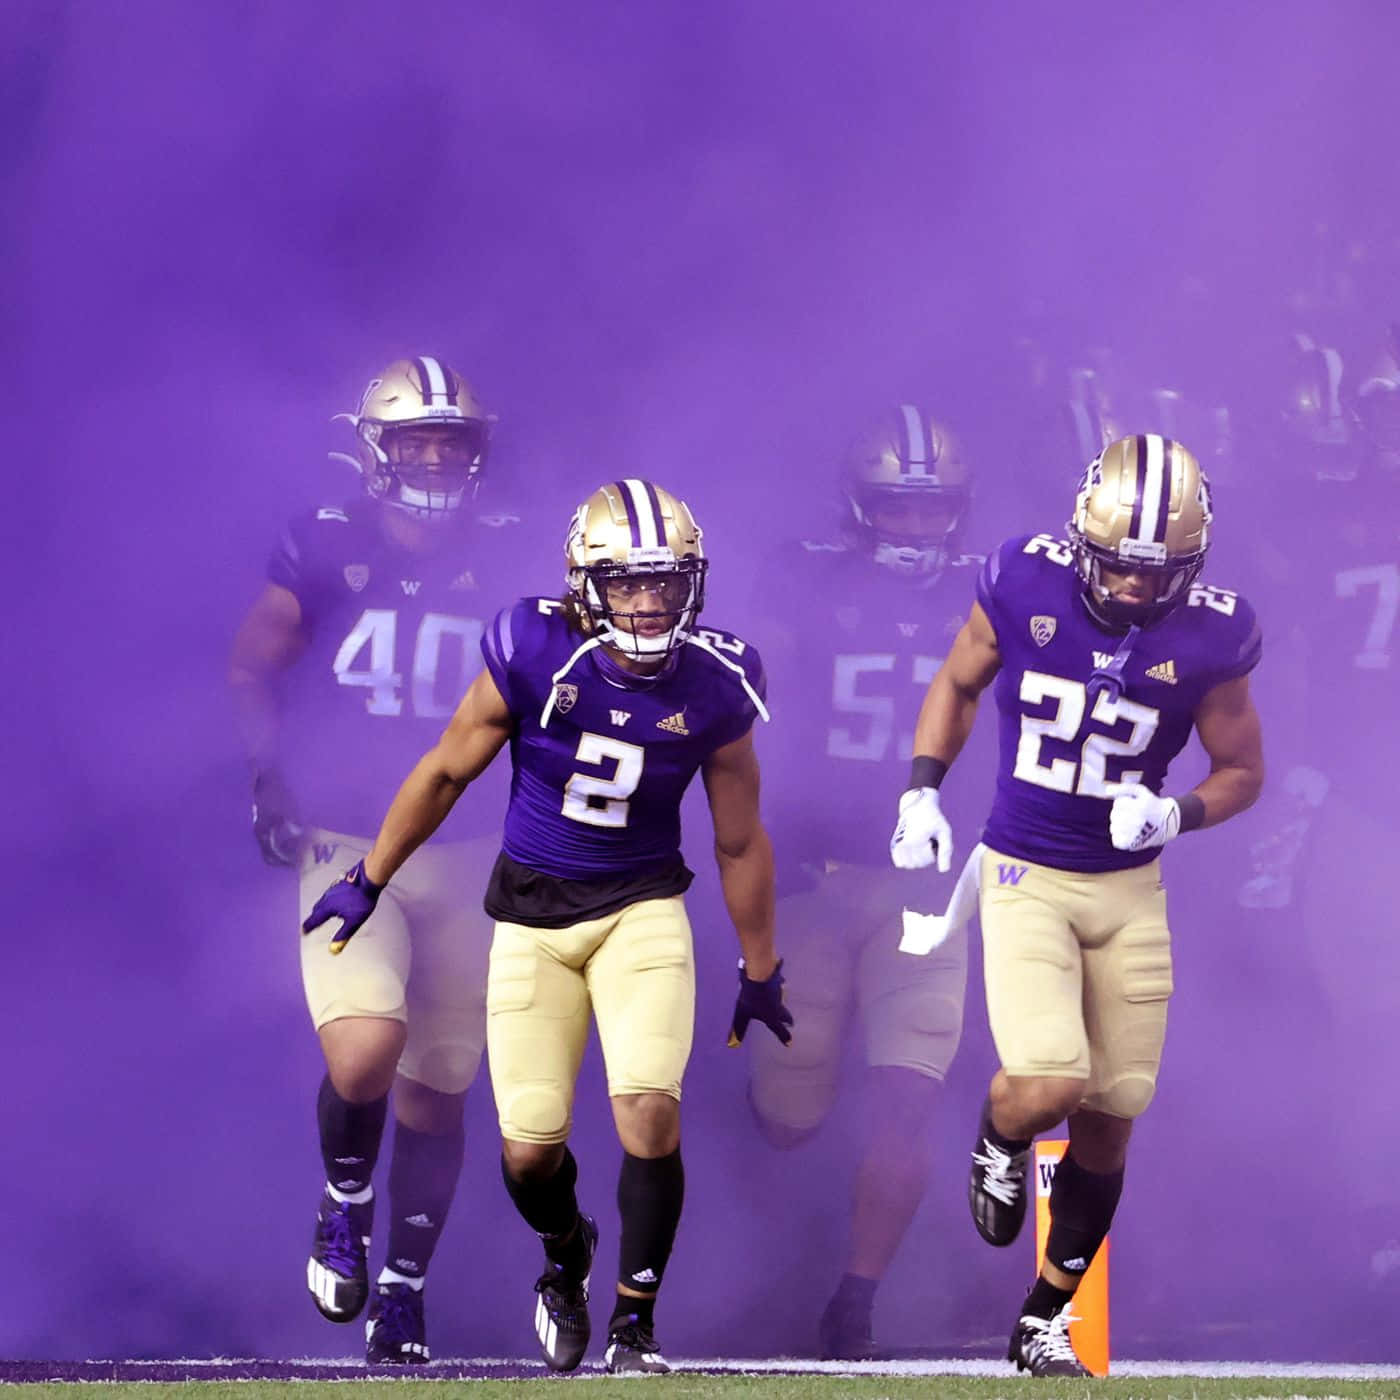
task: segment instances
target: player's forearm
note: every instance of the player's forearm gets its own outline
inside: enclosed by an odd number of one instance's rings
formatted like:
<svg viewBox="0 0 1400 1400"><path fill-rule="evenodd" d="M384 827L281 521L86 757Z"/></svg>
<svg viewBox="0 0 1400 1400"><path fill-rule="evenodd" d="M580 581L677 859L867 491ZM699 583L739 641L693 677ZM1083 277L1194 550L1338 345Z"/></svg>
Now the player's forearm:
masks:
<svg viewBox="0 0 1400 1400"><path fill-rule="evenodd" d="M925 696L916 725L913 748L914 755L936 758L946 766L951 765L961 751L971 733L976 716L978 697L944 680L941 673L934 680Z"/></svg>
<svg viewBox="0 0 1400 1400"><path fill-rule="evenodd" d="M761 828L741 849L728 851L717 845L716 854L721 886L728 911L735 928L748 975L757 980L765 980L776 967L774 921L774 865L771 843L766 831Z"/></svg>
<svg viewBox="0 0 1400 1400"><path fill-rule="evenodd" d="M1261 791L1264 776L1262 768L1239 766L1221 766L1212 771L1193 791L1203 804L1203 816L1200 826L1207 827L1219 824L1241 813L1253 804Z"/></svg>
<svg viewBox="0 0 1400 1400"><path fill-rule="evenodd" d="M255 771L276 766L280 733L280 712L273 686L264 678L236 668L230 672L229 680L239 738Z"/></svg>
<svg viewBox="0 0 1400 1400"><path fill-rule="evenodd" d="M465 781L454 778L443 769L434 752L429 752L412 770L396 794L365 863L365 873L376 884L386 884L414 851L435 833L466 786Z"/></svg>

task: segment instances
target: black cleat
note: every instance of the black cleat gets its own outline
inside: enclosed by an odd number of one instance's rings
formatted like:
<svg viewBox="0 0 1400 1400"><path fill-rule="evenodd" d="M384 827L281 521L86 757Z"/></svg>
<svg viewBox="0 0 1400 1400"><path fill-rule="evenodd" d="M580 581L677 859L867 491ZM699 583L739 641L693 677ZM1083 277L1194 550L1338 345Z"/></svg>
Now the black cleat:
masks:
<svg viewBox="0 0 1400 1400"><path fill-rule="evenodd" d="M373 1222L373 1200L360 1204L338 1201L326 1190L323 1194L318 1211L312 1250L307 1267L307 1286L318 1309L329 1321L341 1323L351 1322L363 1310L369 1291L367 1256Z"/></svg>
<svg viewBox="0 0 1400 1400"><path fill-rule="evenodd" d="M1020 1317L1012 1333L1008 1350L1008 1360L1016 1362L1018 1373L1025 1369L1034 1377L1088 1377L1093 1374L1083 1365L1073 1347L1068 1332L1069 1324L1076 1319L1065 1305L1051 1320L1024 1314Z"/></svg>
<svg viewBox="0 0 1400 1400"><path fill-rule="evenodd" d="M650 1330L633 1319L619 1325L615 1324L611 1329L604 1358L607 1371L614 1374L669 1374L672 1368L658 1351L655 1339Z"/></svg>
<svg viewBox="0 0 1400 1400"><path fill-rule="evenodd" d="M581 1277L572 1275L548 1259L545 1271L534 1285L538 1296L535 1316L536 1330L546 1364L554 1371L567 1372L576 1369L583 1357L591 1335L588 1288L592 1261L598 1239L598 1228L592 1217L580 1214L578 1228L581 1232L586 1250L586 1261Z"/></svg>
<svg viewBox="0 0 1400 1400"><path fill-rule="evenodd" d="M972 1152L968 1191L969 1204L975 1226L984 1240L997 1247L1010 1245L1018 1236L1026 1214L1027 1202L1026 1180L1031 1154L1030 1147L1015 1153L1007 1153L992 1142L989 1106L984 1106L976 1142Z"/></svg>
<svg viewBox="0 0 1400 1400"><path fill-rule="evenodd" d="M870 1360L877 1355L872 1333L871 1312L867 1309L853 1306L837 1295L829 1301L818 1323L819 1358L823 1360Z"/></svg>
<svg viewBox="0 0 1400 1400"><path fill-rule="evenodd" d="M377 1283L372 1294L366 1329L366 1360L368 1365L409 1365L426 1364L430 1359L425 1328L423 1291L407 1284Z"/></svg>

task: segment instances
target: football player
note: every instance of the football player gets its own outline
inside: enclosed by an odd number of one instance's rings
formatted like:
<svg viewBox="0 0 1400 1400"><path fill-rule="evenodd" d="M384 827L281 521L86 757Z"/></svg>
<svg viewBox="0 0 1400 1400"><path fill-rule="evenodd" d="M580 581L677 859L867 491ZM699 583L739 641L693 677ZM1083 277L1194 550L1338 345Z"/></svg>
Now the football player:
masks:
<svg viewBox="0 0 1400 1400"><path fill-rule="evenodd" d="M1073 1293L1108 1231L1117 1204L1132 1124L1154 1096L1173 968L1158 851L1172 839L1232 817L1253 803L1263 781L1260 727L1247 685L1262 648L1253 610L1235 591L1197 583L1211 539L1211 494L1196 458L1177 441L1148 434L1117 439L1090 462L1079 488L1066 539L1043 533L1009 540L988 559L971 613L925 695L918 722L911 776L891 843L893 862L906 868L930 865L952 839L938 789L970 729L981 693L995 680L1001 754L995 796L981 846L975 848L989 1020L1002 1066L991 1081L972 1156L968 1195L976 1228L993 1245L1010 1245L1024 1220L1031 1139L1068 1118L1070 1146L1054 1177L1046 1261L1013 1327L1008 1357L1035 1375L1086 1375L1067 1336ZM1162 796L1168 766L1194 730L1210 760L1210 773L1188 793Z"/></svg>
<svg viewBox="0 0 1400 1400"><path fill-rule="evenodd" d="M478 670L487 596L499 600L509 529L481 524L473 504L488 448L488 419L467 381L441 360L424 356L395 362L370 382L351 421L364 490L355 498L294 517L273 551L264 588L240 626L233 646L231 680L253 769L253 831L266 861L299 870L302 917L325 885L327 867L367 854L386 786L434 738ZM419 851L354 944L338 957L319 940L301 940L305 996L327 1065L316 1109L325 1176L306 1279L316 1306L331 1321L350 1322L369 1303L366 1358L373 1363L427 1362L423 1284L454 1193L463 1155L462 1108L484 1047L487 922L463 893L486 885L496 815L483 805L446 840ZM386 1264L370 1289L367 1256L376 1199L372 1183L392 1086L396 1124L389 1175L389 1226Z"/></svg>
<svg viewBox="0 0 1400 1400"><path fill-rule="evenodd" d="M693 1033L695 983L691 933L682 897L693 878L680 854L680 801L698 769L710 802L721 885L742 951L732 1039L741 1041L750 1020L760 1020L782 1041L791 1038L773 932L773 860L758 808L758 767L750 730L765 713L763 671L754 649L727 631L697 628L707 568L698 527L685 503L652 482L630 478L600 488L579 507L566 538L567 594L563 599L528 597L496 616L481 642L485 663L446 730L404 781L369 852L323 895L303 926L308 932L338 916L328 950L343 948L375 908L387 884L509 741L513 777L503 841L484 902L496 922L488 978L488 1057L503 1139L502 1171L510 1199L544 1243L545 1267L536 1284L535 1326L546 1363L557 1372L576 1369L589 1342L588 1283L599 1230L575 1199L576 1164L569 1147L574 1088L592 1016L598 1024L616 1130L624 1152L617 1195L621 1219L620 1265L604 1360L612 1372L659 1373L669 1370L654 1340L654 1307L680 1216L683 1193L679 1100Z"/></svg>
<svg viewBox="0 0 1400 1400"><path fill-rule="evenodd" d="M768 577L755 594L769 604L763 643L774 674L792 687L791 721L770 739L780 747L768 786L779 838L787 1000L799 1025L789 1050L764 1037L753 1042L749 1099L765 1137L774 1147L791 1148L809 1139L827 1117L837 1095L842 1052L858 1015L866 1068L861 1158L853 1183L843 1275L818 1322L819 1352L823 1359L871 1357L873 1298L923 1196L932 1161L935 1099L960 1039L966 968L966 940L956 937L927 958L898 951L901 910L921 897L915 878L889 868L883 815L888 791L909 758L918 702L963 620L980 557L962 552L972 481L962 450L949 428L904 403L883 416L852 442L841 465L842 532L836 540L803 540L773 555Z"/></svg>

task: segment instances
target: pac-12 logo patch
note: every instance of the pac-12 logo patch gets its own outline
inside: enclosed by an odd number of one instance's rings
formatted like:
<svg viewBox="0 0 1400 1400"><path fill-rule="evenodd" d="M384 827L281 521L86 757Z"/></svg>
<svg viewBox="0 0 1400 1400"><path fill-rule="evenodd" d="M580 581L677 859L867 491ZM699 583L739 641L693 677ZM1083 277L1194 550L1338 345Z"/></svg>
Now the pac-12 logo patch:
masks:
<svg viewBox="0 0 1400 1400"><path fill-rule="evenodd" d="M1038 646L1043 647L1051 641L1056 632L1057 622L1055 617L1048 615L1033 615L1030 620L1029 625L1032 638Z"/></svg>
<svg viewBox="0 0 1400 1400"><path fill-rule="evenodd" d="M558 683L555 687L554 693L555 707L559 713L564 714L571 710L576 702L578 695L578 687L571 683Z"/></svg>
<svg viewBox="0 0 1400 1400"><path fill-rule="evenodd" d="M351 590L358 593L365 588L369 580L369 567L364 564L351 564L346 566L343 571L346 582Z"/></svg>

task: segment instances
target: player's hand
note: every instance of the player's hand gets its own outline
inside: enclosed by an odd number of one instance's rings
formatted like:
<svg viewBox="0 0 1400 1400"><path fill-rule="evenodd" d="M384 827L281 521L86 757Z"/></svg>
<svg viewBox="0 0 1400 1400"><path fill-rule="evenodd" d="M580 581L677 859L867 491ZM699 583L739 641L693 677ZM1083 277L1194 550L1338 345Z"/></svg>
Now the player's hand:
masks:
<svg viewBox="0 0 1400 1400"><path fill-rule="evenodd" d="M739 990L727 1044L732 1048L740 1045L751 1021L756 1020L766 1025L784 1046L790 1044L792 1037L790 1027L794 1020L792 1013L783 1003L782 994L783 978L781 974L782 963L780 959L771 976L764 980L749 979L742 959L739 965Z"/></svg>
<svg viewBox="0 0 1400 1400"><path fill-rule="evenodd" d="M1109 828L1113 847L1123 851L1135 851L1163 846L1180 833L1180 810L1175 799L1155 796L1146 786L1139 783L1109 784L1108 790L1113 799L1109 815Z"/></svg>
<svg viewBox="0 0 1400 1400"><path fill-rule="evenodd" d="M332 936L329 946L330 954L339 954L348 942L373 913L383 887L368 879L361 859L323 893L302 925L303 936L336 917L342 920L341 926Z"/></svg>
<svg viewBox="0 0 1400 1400"><path fill-rule="evenodd" d="M953 846L951 827L942 813L937 789L928 787L906 789L899 801L899 820L890 841L890 851L893 864L900 869L920 869L933 864L936 857L939 873L946 873L950 870Z"/></svg>
<svg viewBox="0 0 1400 1400"><path fill-rule="evenodd" d="M280 774L274 769L262 769L254 775L252 813L253 831L264 861L270 865L294 866L298 863L305 836L305 828L295 813L295 804Z"/></svg>

